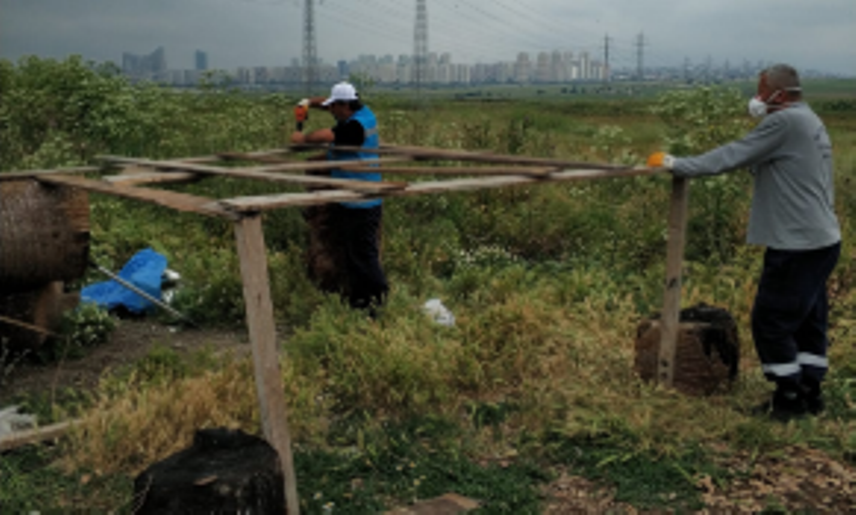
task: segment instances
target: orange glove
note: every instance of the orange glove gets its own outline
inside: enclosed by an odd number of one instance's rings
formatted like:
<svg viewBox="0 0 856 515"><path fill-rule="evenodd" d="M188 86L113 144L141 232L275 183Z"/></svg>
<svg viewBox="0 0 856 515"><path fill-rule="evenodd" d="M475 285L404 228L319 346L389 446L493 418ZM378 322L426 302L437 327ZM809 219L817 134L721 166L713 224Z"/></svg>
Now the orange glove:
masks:
<svg viewBox="0 0 856 515"><path fill-rule="evenodd" d="M294 114L297 124L297 130L302 132L303 128L303 123L308 120L309 112L309 99L303 99L295 106L294 110Z"/></svg>
<svg viewBox="0 0 856 515"><path fill-rule="evenodd" d="M647 166L651 168L665 168L670 169L674 166L675 158L671 155L664 152L657 152L650 155L647 160Z"/></svg>

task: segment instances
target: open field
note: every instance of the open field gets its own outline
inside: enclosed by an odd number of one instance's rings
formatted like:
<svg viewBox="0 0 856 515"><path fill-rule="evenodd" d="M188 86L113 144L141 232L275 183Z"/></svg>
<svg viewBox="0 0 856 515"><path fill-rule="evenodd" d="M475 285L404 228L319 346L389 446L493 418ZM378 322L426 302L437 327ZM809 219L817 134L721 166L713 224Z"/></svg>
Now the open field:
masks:
<svg viewBox="0 0 856 515"><path fill-rule="evenodd" d="M302 258L307 233L299 210L273 211L264 218L274 305L279 323L283 370L303 509L308 513L375 513L391 506L454 491L484 501L483 513L562 513L574 508L571 491L590 496L586 508L628 513L648 510L792 513L845 513L856 509L856 225L856 129L854 81L817 83L818 108L833 138L837 171L837 208L845 235L843 255L830 284L833 302L831 372L827 385L828 409L824 415L784 425L748 416L746 409L764 399L770 387L762 378L750 339L749 316L762 251L743 245L751 185L745 172L693 182L683 298L686 306L702 302L726 308L736 317L742 344L740 378L732 388L706 398L686 397L643 382L633 373L633 342L638 322L661 307L670 178L665 176L387 200L385 207L383 260L393 291L379 321L369 321L318 292L305 276ZM14 397L50 421L82 416L85 425L56 447L32 448L0 455L0 512L133 510L131 480L143 467L187 445L195 428L224 425L258 433L259 424L250 363L239 353L180 348L180 332L142 356L106 372L99 384L16 392ZM143 85L134 87L73 62L35 61L16 65L0 62L0 170L43 168L89 163L98 153L163 158L277 147L289 133L291 97L210 90L191 95ZM379 115L383 142L639 165L651 151L699 152L747 131L744 96L724 88L654 92L643 98L584 98L555 91L525 98L435 97L424 105L380 90L369 92L368 102ZM142 247L158 249L185 278L174 305L212 331L241 332L244 306L230 225L132 202L92 195L93 256L114 270ZM284 189L223 178L170 188L219 197ZM440 297L458 318L455 327L436 326L419 311L423 302ZM311 128L327 126L331 120L313 113ZM230 347L212 336L217 349Z"/></svg>

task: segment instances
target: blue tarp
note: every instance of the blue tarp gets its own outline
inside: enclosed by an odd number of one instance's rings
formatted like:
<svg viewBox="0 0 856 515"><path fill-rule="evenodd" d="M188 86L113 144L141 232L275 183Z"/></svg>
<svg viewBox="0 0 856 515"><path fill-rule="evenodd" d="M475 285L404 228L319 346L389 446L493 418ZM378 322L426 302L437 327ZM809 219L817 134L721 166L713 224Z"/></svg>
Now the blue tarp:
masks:
<svg viewBox="0 0 856 515"><path fill-rule="evenodd" d="M167 259L150 248L141 251L133 256L117 275L122 279L128 282L157 299L161 299L161 287L162 277L167 265ZM121 306L133 313L141 313L153 308L154 304L113 280L93 284L82 289L80 298L84 302L93 302L106 309L110 310Z"/></svg>

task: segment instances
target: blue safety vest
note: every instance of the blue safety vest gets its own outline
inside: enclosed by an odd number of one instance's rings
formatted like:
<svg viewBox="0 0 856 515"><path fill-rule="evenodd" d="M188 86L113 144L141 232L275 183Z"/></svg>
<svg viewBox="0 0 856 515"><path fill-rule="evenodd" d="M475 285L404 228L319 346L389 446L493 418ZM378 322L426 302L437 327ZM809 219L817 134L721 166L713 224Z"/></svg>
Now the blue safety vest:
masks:
<svg viewBox="0 0 856 515"><path fill-rule="evenodd" d="M362 148L367 151L355 152L328 152L328 160L335 161L377 159L379 155L370 151L379 148L379 138L377 128L377 121L375 115L367 106L363 106L346 121L356 120L363 127L365 136ZM369 181L381 181L381 173L349 172L334 168L331 173L332 178L355 179ZM341 205L353 208L369 208L377 206L382 203L381 199L357 202L345 202ZM377 167L377 164L372 164L371 167Z"/></svg>

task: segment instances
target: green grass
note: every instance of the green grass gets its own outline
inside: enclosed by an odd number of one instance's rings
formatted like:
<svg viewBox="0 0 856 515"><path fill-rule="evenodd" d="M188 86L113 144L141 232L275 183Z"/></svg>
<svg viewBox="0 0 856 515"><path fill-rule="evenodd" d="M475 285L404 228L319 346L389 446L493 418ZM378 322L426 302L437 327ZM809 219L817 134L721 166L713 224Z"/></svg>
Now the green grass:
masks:
<svg viewBox="0 0 856 515"><path fill-rule="evenodd" d="M350 428L336 437L340 447L324 449L296 449L295 465L299 483L302 510L309 514L329 513L324 508L334 506L334 512L349 514L373 514L395 507L453 492L478 500L482 506L476 513L538 513L541 501L536 487L548 479L548 473L542 467L519 460L510 464L479 464L468 457L464 448L456 443L461 431L448 421L433 419L413 419L407 423L364 433L362 428ZM133 476L120 473L106 475L82 469L67 474L51 464L60 455L61 449L30 447L4 455L0 465L0 509L5 513L14 513L91 510L133 513Z"/></svg>
<svg viewBox="0 0 856 515"><path fill-rule="evenodd" d="M296 461L297 474L307 480L300 485L302 504L308 513L321 513L323 506L329 502L335 503L335 511L346 513L376 513L384 509L453 492L478 500L482 508L476 513L538 513L540 504L537 486L548 478L547 471L534 463L521 460L503 466L498 463L477 464L461 444L462 430L452 421L418 416L404 423L384 427L380 430L366 430L358 424L336 429L332 437L340 444L348 445L337 452L317 451L297 454Z"/></svg>
<svg viewBox="0 0 856 515"><path fill-rule="evenodd" d="M606 437L580 438L569 438L558 435L552 437L549 446L552 461L567 466L568 473L580 475L597 481L602 485L616 488L615 498L616 502L624 502L641 509L667 509L680 513L692 512L703 508L697 484L703 475L709 476L715 484L726 484L733 473L715 466L708 455L710 451L699 448L689 448L677 456L659 456L654 453L633 449L632 434L625 438Z"/></svg>
<svg viewBox="0 0 856 515"><path fill-rule="evenodd" d="M53 465L59 454L59 449L44 447L27 447L15 451L4 453L0 459L0 512L12 514L37 512L48 513L64 513L80 511L99 511L104 512L115 510L120 513L131 513L132 482L130 478L120 474L102 475L95 471L79 470L69 476Z"/></svg>
<svg viewBox="0 0 856 515"><path fill-rule="evenodd" d="M467 451L468 433L453 421L428 417L415 417L403 423L378 428L373 424L343 423L332 431L331 440L337 445L323 449L295 449L295 463L303 511L309 514L324 513L332 506L335 513L368 514L453 492L477 500L481 507L474 513L540 513L544 503L538 488L554 477L553 468L560 465L571 473L590 478L602 486L616 488L615 500L644 509L669 508L684 511L701 507L695 481L699 474L707 474L720 482L728 480L728 473L713 466L699 450L677 458L661 457L628 449L624 443L550 436L540 441L530 441L523 452L504 459L479 459ZM109 510L119 513L132 513L133 477L122 473L102 474L82 469L66 474L51 464L61 449L31 447L6 454L0 465L0 509L12 514L30 511Z"/></svg>

